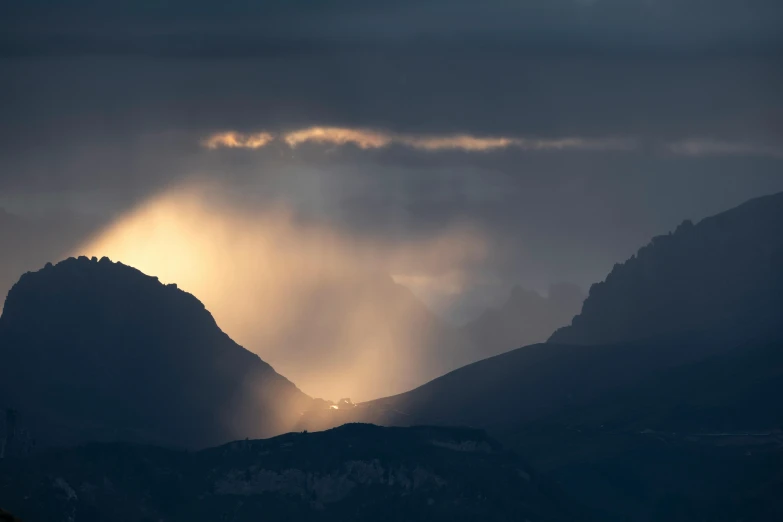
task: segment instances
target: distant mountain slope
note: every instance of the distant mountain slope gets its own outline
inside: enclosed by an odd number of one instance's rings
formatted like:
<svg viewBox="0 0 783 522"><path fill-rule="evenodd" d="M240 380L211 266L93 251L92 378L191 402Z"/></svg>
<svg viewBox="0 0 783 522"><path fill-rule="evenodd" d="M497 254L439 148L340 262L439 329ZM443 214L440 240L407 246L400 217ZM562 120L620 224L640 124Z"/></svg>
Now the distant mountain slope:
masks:
<svg viewBox="0 0 783 522"><path fill-rule="evenodd" d="M585 297L579 286L562 283L550 286L548 297L543 297L539 293L516 286L512 288L509 298L501 308L490 308L477 318L465 325L462 330L476 347L476 359L485 358L523 346L543 342L557 329L569 323L580 310Z"/></svg>
<svg viewBox="0 0 783 522"><path fill-rule="evenodd" d="M71 519L84 522L157 521L179 522L248 521L254 520L277 521L500 521L575 522L586 519L584 512L517 457L479 431L453 428L385 428L369 425L347 425L327 432L283 435L269 440L241 441L194 453L125 445L95 445L43 454L26 460L0 461L0 503L29 522Z"/></svg>
<svg viewBox="0 0 783 522"><path fill-rule="evenodd" d="M360 404L355 410L331 412L329 416L308 416L314 424L299 425L303 428L314 429L350 421L363 421L389 425L408 425L436 423L442 425L468 425L501 431L521 423L535 421L563 410L590 403L606 394L635 384L661 371L708 357L713 351L712 345L700 337L694 342L689 338L678 340L670 339L663 343L643 343L584 347L546 343L528 346L474 363L449 373L409 392Z"/></svg>
<svg viewBox="0 0 783 522"><path fill-rule="evenodd" d="M777 333L765 332L763 340L751 340L728 351L706 356L710 349L700 344L695 348L687 343L635 344L584 347L543 344L526 347L467 366L406 394L360 405L353 409L325 412L338 422L359 419L400 426L423 423L458 424L482 427L528 459L539 470L556 479L577 500L600 512L599 519L608 522L729 521L764 522L778 519L783 512L778 486L783 483L783 407L778 399L783 392L783 324ZM326 414L312 420L328 425ZM680 358L683 353L696 358L688 363Z"/></svg>
<svg viewBox="0 0 783 522"><path fill-rule="evenodd" d="M557 331L547 344L530 346L468 365L406 393L367 403L351 415L381 423L404 424L420 422L457 423L487 427L542 418L561 408L589 402L607 391L633 385L666 369L708 358L747 342L757 343L780 339L783 328L783 234L774 233L783 229L783 194L755 199L704 221L695 226L681 225L675 234L657 239L625 264L616 266L606 283L594 285L580 315L575 318L572 326ZM603 338L606 343L581 347Z"/></svg>
<svg viewBox="0 0 783 522"><path fill-rule="evenodd" d="M217 325L211 315L195 297L122 264L103 259L72 258L34 273L24 274L9 293L0 321L0 401L19 410L31 432L43 443L66 443L100 440L130 440L191 447L199 447L247 436L266 436L287 431L309 405L310 399L256 356L232 341Z"/></svg>
<svg viewBox="0 0 783 522"><path fill-rule="evenodd" d="M783 393L783 265L781 259L783 195L761 198L660 239L614 271L604 284L593 288L580 316L546 343L525 347L468 365L406 393L341 410L305 416L316 426L361 419L394 426L427 423L468 425L483 428L519 452L579 500L602 511L601 521L624 522L778 520L783 510L778 488L783 484L783 410L778 399Z"/></svg>
<svg viewBox="0 0 783 522"><path fill-rule="evenodd" d="M565 424L631 431L650 431L672 433L761 433L773 429L783 429L783 402L777 399L783 390L783 333L774 338L744 343L729 351L698 361L655 373L650 378L626 387L621 394L607 394L584 408L572 409L562 414L561 422Z"/></svg>
<svg viewBox="0 0 783 522"><path fill-rule="evenodd" d="M581 314L575 317L572 324L556 331L549 341L558 344L610 344L686 332L707 330L730 323L741 329L762 321L777 323L783 314L783 193L751 200L733 209L705 219L695 225L686 220L673 234L657 237L625 263L616 265L604 282L593 285L585 302Z"/></svg>
<svg viewBox="0 0 783 522"><path fill-rule="evenodd" d="M633 521L656 522L709 520L759 522L778 519L783 510L778 488L783 481L783 407L778 399L783 391L783 333L748 343L694 362L660 366L656 346L673 354L684 351L685 345L620 345L587 347L541 344L520 349L462 368L407 394L359 405L352 409L329 412L336 423L359 419L402 426L421 423L458 424L482 427L528 459L539 470L556 479L577 500L600 512L599 520L616 522ZM326 424L325 415L313 420Z"/></svg>
<svg viewBox="0 0 783 522"><path fill-rule="evenodd" d="M579 310L584 297L576 286L565 284L553 285L548 298L517 287L513 289L509 300L502 309L490 310L463 328L454 327L429 309L405 286L398 284L389 276L374 274L353 274L348 278L323 284L318 291L311 294L312 312L305 323L285 337L285 361L280 368L286 375L295 376L296 382L323 382L323 387L357 390L328 398L335 400L343 396L349 396L356 400L366 400L369 391L372 398L404 392L470 363L534 342L543 342L560 326L567 324ZM330 385L329 381L337 381L339 386Z"/></svg>

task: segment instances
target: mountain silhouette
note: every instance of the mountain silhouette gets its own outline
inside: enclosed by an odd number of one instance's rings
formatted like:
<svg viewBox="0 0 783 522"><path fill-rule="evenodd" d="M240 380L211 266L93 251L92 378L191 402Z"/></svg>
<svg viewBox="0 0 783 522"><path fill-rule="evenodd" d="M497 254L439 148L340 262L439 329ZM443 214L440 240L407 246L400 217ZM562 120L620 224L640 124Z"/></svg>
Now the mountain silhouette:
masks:
<svg viewBox="0 0 783 522"><path fill-rule="evenodd" d="M403 394L361 404L351 410L332 412L333 422L370 421L386 425L457 424L481 427L527 457L539 469L553 476L577 499L602 511L602 521L774 520L783 514L778 488L783 482L783 412L777 399L783 392L783 236L783 193L754 200L694 225L685 222L673 234L657 238L592 289L580 315L568 326L555 333L547 343L528 346L468 365ZM310 417L327 426L327 415Z"/></svg>
<svg viewBox="0 0 783 522"><path fill-rule="evenodd" d="M588 402L610 390L634 384L656 372L708 358L747 342L778 338L783 322L783 236L774 232L783 229L783 194L754 199L736 208L704 220L697 225L682 224L674 234L659 237L624 264L616 266L605 282L594 285L580 315L574 318L572 325L558 330L546 344L528 346L460 368L407 393L367 403L357 411L372 410L374 421L459 423L481 426L538 418L563 407ZM379 409L391 412L388 420L377 417ZM611 324L615 315L619 326Z"/></svg>
<svg viewBox="0 0 783 522"><path fill-rule="evenodd" d="M262 360L233 342L217 325L211 315L196 298L172 285L165 285L135 269L109 259L69 259L22 276L9 292L0 321L0 358L3 362L0 381L0 396L7 406L17 409L41 444L63 444L105 440L139 441L185 447L201 447L247 436L267 436L286 431L309 406L310 399Z"/></svg>
<svg viewBox="0 0 783 522"><path fill-rule="evenodd" d="M550 342L562 344L609 344L692 332L726 328L727 324L743 332L761 322L776 323L783 314L783 213L783 192L751 200L733 209L705 219L695 225L688 221L683 222L674 233L653 238L652 242L624 263L616 265L604 281L592 286L581 313L570 324L551 335Z"/></svg>
<svg viewBox="0 0 783 522"><path fill-rule="evenodd" d="M231 277L213 276L227 285L221 292L197 294L211 309L223 329L309 393L336 400L342 397L364 400L401 393L471 362L533 342L542 341L558 327L568 323L575 312L555 321L548 319L551 300L541 298L541 302L510 300L511 308L489 312L472 327L460 329L434 313L412 292L381 270L341 270L311 271L308 285L296 287L303 275L296 270L281 270L273 286L281 289L277 299L254 299L267 294L268 288L254 279L254 273L238 273ZM0 264L0 295L3 299L22 273L40 268L48 260L73 252L73 244L84 244L95 232L96 223L78 214L34 217L14 215L0 210L0 249L4 254ZM175 274L168 274L172 281L179 282ZM472 339L481 339L478 346Z"/></svg>
<svg viewBox="0 0 783 522"><path fill-rule="evenodd" d="M516 348L546 341L555 330L569 323L580 310L585 297L580 288L574 284L561 283L550 286L548 297L544 297L534 291L525 289L517 285L512 288L509 298L501 308L488 308L477 318L465 325L462 330L473 343L476 348L476 359L490 357Z"/></svg>
<svg viewBox="0 0 783 522"><path fill-rule="evenodd" d="M245 440L193 453L124 444L95 444L80 448L45 453L23 461L10 461L0 468L0 503L25 520L78 520L86 522L154 521L211 522L217 520L314 521L471 521L475 520L565 522L586 520L585 511L562 494L556 486L531 469L525 462L479 430L429 427L391 428L354 424L319 433L293 433L266 440Z"/></svg>

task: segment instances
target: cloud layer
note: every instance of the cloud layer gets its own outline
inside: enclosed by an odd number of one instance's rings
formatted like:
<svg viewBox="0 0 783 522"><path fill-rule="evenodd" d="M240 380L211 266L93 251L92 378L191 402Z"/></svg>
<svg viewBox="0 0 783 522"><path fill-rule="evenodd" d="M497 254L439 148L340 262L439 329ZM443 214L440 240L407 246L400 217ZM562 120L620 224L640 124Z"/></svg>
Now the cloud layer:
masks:
<svg viewBox="0 0 783 522"><path fill-rule="evenodd" d="M669 151L678 155L698 157L713 156L731 156L762 157L779 159L783 159L783 143L778 144L743 142L718 140L712 139L689 139L678 142L669 145Z"/></svg>
<svg viewBox="0 0 783 522"><path fill-rule="evenodd" d="M450 151L475 152L487 152L511 148L524 151L630 151L638 149L640 145L637 140L630 138L584 138L536 139L501 136L476 136L468 134L428 135L414 135L359 128L315 126L282 133L278 136L270 132L244 134L236 131L230 131L211 134L201 142L204 147L212 150L224 148L260 149L278 140L293 149L307 143L336 146L352 145L362 150L383 148L396 145L427 152ZM714 156L741 156L783 159L783 144L729 141L709 138L695 138L677 141L658 147L652 145L652 149L677 155L697 157Z"/></svg>
<svg viewBox="0 0 783 522"><path fill-rule="evenodd" d="M51 54L76 53L186 55L191 56L259 56L282 49L296 51L359 46L416 44L418 39L465 47L477 43L501 48L511 46L642 49L647 50L760 49L779 48L783 8L778 0L711 0L707 3L702 0L527 0L519 3L506 0L406 0L359 2L352 0L335 0L328 2L269 0L262 2L226 0L217 4L194 0L171 0L164 3L145 0L117 0L99 5L90 0L72 0L66 4L56 0L0 3L1 54Z"/></svg>
<svg viewBox="0 0 783 522"><path fill-rule="evenodd" d="M203 141L203 146L209 149L226 148L242 148L257 149L265 146L271 142L274 138L272 134L264 132L253 134L244 134L232 131L217 133L210 136Z"/></svg>
<svg viewBox="0 0 783 522"><path fill-rule="evenodd" d="M289 209L292 233L314 229L331 231L342 246L396 238L407 246L420 234L433 240L470 222L479 228L489 254L478 272L485 288L465 284L462 272L392 268L387 271L422 295L433 295L430 307L460 321L477 316L515 283L543 291L552 283L571 280L587 288L653 236L674 228L684 218L698 219L759 195L782 190L783 110L783 3L779 0L502 0L294 1L118 0L114 2L34 0L0 4L0 205L21 216L53 212L44 223L59 223L55 233L16 233L0 247L0 284L57 257L90 231L187 182L209 178L234 195L232 203L209 208L218 222L231 223L234 206ZM201 213L182 212L202 227L182 232L195 241L210 226ZM129 225L115 239L130 232L143 244L150 230ZM183 280L201 259L194 253L182 270ZM156 240L152 246L166 252L173 246ZM127 247L130 254L145 252L144 245ZM237 260L206 257L227 266ZM234 249L234 239L215 242ZM318 260L319 251L300 250ZM181 279L169 268L170 281Z"/></svg>
<svg viewBox="0 0 783 522"><path fill-rule="evenodd" d="M397 145L423 151L449 151L482 152L511 148L536 151L558 151L567 150L595 151L632 150L635 146L634 140L613 138L601 139L582 138L538 139L498 136L476 136L468 134L426 135L397 134L389 132L358 128L330 127L314 126L283 133L279 136L280 140L292 148L308 143L323 144L336 146L353 145L361 149L376 149ZM258 149L270 144L278 137L269 132L245 134L234 131L214 133L201 141L202 145L209 149L226 148Z"/></svg>

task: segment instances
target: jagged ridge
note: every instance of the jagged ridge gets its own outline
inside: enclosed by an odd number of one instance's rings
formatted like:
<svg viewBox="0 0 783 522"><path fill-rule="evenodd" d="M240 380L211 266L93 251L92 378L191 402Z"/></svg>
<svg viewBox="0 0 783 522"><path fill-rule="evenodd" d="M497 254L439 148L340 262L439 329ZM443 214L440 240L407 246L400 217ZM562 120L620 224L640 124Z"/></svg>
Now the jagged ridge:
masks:
<svg viewBox="0 0 783 522"><path fill-rule="evenodd" d="M656 237L626 262L616 265L604 281L593 285L579 315L575 317L571 325L557 330L548 341L560 344L610 344L717 329L745 332L778 322L783 312L783 193L751 200L735 208L703 220L694 226L690 221L683 222L674 233Z"/></svg>

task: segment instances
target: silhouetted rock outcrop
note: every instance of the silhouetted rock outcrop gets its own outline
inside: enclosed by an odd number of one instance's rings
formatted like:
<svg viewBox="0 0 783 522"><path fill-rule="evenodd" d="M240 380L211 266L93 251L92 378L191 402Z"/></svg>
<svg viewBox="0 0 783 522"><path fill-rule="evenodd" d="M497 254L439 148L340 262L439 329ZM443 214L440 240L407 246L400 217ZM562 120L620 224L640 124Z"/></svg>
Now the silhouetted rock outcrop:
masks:
<svg viewBox="0 0 783 522"><path fill-rule="evenodd" d="M78 244L96 232L96 228L101 225L93 219L76 213L51 214L33 217L13 214L0 208L0 307L5 299L9 290L24 272L40 269L49 259L60 259L72 251L74 244Z"/></svg>
<svg viewBox="0 0 783 522"><path fill-rule="evenodd" d="M28 520L77 520L85 522L113 522L128 521L211 522L219 520L310 521L501 521L574 522L585 520L584 512L516 456L478 430L447 428L385 428L369 425L347 425L327 432L303 434L294 433L266 440L245 440L194 453L125 445L97 445L43 454L18 465L0 466L0 502Z"/></svg>
<svg viewBox="0 0 783 522"><path fill-rule="evenodd" d="M476 346L476 359L488 357L527 345L543 342L557 329L569 323L580 310L585 297L580 288L574 284L561 283L551 286L547 297L543 297L537 292L514 286L506 303L500 308L487 309L483 314L463 327L463 332Z"/></svg>
<svg viewBox="0 0 783 522"><path fill-rule="evenodd" d="M9 292L0 322L0 359L1 363L0 400L21 411L34 434L44 444L61 444L100 440L130 440L191 447L199 447L247 436L268 436L288 430L308 406L310 399L255 355L240 347L219 329L211 315L195 297L122 264L103 259L72 258L34 273L25 273Z"/></svg>
<svg viewBox="0 0 783 522"><path fill-rule="evenodd" d="M604 282L593 285L580 315L575 317L572 324L556 331L549 342L561 344L601 344L616 343L718 329L736 332L738 339L760 327L774 326L783 316L783 193L751 200L733 209L705 219L695 225L688 221L683 222L674 233L657 237L626 262L615 266Z"/></svg>

